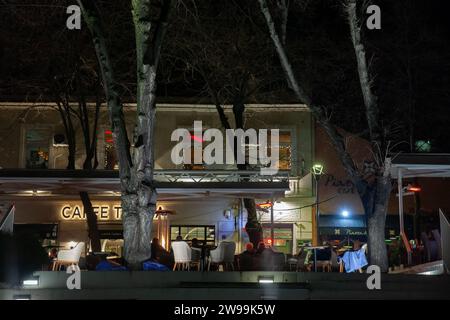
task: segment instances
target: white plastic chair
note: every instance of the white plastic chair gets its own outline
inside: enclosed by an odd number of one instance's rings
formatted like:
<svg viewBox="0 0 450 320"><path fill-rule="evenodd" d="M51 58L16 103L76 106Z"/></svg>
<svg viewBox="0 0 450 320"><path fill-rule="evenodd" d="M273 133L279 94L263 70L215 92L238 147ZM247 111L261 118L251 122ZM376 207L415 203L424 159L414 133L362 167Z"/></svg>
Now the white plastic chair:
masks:
<svg viewBox="0 0 450 320"><path fill-rule="evenodd" d="M223 265L226 270L226 266L231 266L231 268L234 272L234 256L236 248L236 244L234 242L226 241L222 241L216 249L210 251L210 258L208 264L208 272L210 269L211 264Z"/></svg>
<svg viewBox="0 0 450 320"><path fill-rule="evenodd" d="M172 242L172 248L174 253L174 257L175 263L173 269L174 271L181 268L181 270L189 270L190 268L192 250L191 249L187 243L183 241L174 241L176 242Z"/></svg>
<svg viewBox="0 0 450 320"><path fill-rule="evenodd" d="M53 261L53 265L52 269L53 271L60 270L62 265L63 266L67 266L65 267L72 265L78 266L79 261L81 256L81 254L85 246L85 242L78 242L72 249L64 250L60 250L57 255L57 258Z"/></svg>

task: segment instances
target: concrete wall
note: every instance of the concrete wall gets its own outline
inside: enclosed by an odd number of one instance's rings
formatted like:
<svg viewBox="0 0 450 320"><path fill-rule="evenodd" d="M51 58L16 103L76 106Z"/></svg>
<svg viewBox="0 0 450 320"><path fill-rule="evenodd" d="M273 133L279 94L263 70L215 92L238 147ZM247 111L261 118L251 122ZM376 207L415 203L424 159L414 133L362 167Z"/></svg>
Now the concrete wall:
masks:
<svg viewBox="0 0 450 320"><path fill-rule="evenodd" d="M30 295L31 299L147 299L164 300L168 299L191 300L257 300L268 299L291 300L314 299L450 299L450 278L446 276L388 275L383 274L381 278L381 290L368 290L366 283L368 274L310 273L280 272L127 272L81 272L81 290L67 290L66 282L69 275L64 272L38 272L34 275L39 277L39 286L34 288L20 288L12 289L0 287L0 299L13 299L15 295ZM274 276L274 284L258 284L258 276Z"/></svg>

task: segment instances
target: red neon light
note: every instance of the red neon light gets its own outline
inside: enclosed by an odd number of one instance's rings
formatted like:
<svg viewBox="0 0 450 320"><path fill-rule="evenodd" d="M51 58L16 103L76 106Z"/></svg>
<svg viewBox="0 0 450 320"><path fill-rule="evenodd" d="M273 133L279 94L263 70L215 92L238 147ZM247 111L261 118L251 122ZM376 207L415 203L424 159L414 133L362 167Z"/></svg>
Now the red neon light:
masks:
<svg viewBox="0 0 450 320"><path fill-rule="evenodd" d="M105 130L105 134L110 135L112 134L112 131L110 130Z"/></svg>
<svg viewBox="0 0 450 320"><path fill-rule="evenodd" d="M196 141L199 142L203 142L204 140L200 137L193 135L191 135L191 139Z"/></svg>
<svg viewBox="0 0 450 320"><path fill-rule="evenodd" d="M113 143L113 139L106 139L105 141L108 143Z"/></svg>

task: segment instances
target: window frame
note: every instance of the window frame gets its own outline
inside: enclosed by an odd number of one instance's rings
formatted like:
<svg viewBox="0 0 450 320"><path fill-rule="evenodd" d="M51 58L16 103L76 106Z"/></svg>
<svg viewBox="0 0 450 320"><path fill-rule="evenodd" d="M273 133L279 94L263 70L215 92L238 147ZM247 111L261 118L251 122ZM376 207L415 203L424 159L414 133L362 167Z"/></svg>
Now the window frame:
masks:
<svg viewBox="0 0 450 320"><path fill-rule="evenodd" d="M201 240L206 242L206 245L210 244L215 245L217 236L216 233L217 229L215 225L170 225L170 231L169 229L170 238L170 242L172 242L176 240L176 236L173 240L172 237L172 228L178 228L178 235L182 234L181 233L181 228L185 227L190 228L203 228L204 230L204 240ZM213 228L214 230L214 239L212 240L207 240L207 229L209 228ZM189 243L191 243L191 240L182 240Z"/></svg>
<svg viewBox="0 0 450 320"><path fill-rule="evenodd" d="M53 169L53 164L54 154L52 142L53 136L55 130L55 126L51 125L41 124L24 124L21 126L20 135L21 135L20 140L21 141L20 145L19 154L19 167L24 169L33 170L28 168L27 167L27 160L26 162L27 154L27 141L26 139L27 135L27 131L32 130L44 130L48 132L49 137L47 143L48 150L49 156L48 154L49 159L48 160L47 169Z"/></svg>

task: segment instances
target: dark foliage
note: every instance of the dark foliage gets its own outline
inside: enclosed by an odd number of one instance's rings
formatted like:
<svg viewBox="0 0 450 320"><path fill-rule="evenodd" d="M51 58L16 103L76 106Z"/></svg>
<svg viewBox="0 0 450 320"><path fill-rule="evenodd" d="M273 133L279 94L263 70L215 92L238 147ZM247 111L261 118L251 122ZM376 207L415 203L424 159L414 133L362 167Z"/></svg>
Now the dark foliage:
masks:
<svg viewBox="0 0 450 320"><path fill-rule="evenodd" d="M406 0L374 0L382 9L382 29L363 32L371 71L375 75L374 92L378 96L385 134L391 140L399 143L398 150L414 151L414 141L419 139L431 141L434 152L450 152L450 141L447 125L449 121L450 85L450 23L446 13L446 1ZM230 0L197 1L181 0L173 14L160 66L158 96L159 100L195 102L211 102L205 87L204 77L196 69L201 62L210 80L218 89L226 102L233 102L229 95L242 74L249 73L249 92L246 96L246 102L273 102L286 103L296 101L285 84L279 62L272 48L256 1ZM65 28L66 7L71 1L53 0L36 1L30 0L4 0L0 6L0 99L25 101L50 100L44 84L53 73L66 77L71 74L72 60L81 58L85 67L92 71L96 71L96 60L87 29L84 24L81 31L70 31ZM353 133L366 137L366 124L364 117L354 54L340 0L290 1L287 29L287 51L301 81L316 103L329 106L329 112L333 122ZM135 101L135 53L130 1L104 1L95 1L101 9L118 84L124 101ZM278 11L274 10L275 18L279 21Z"/></svg>

